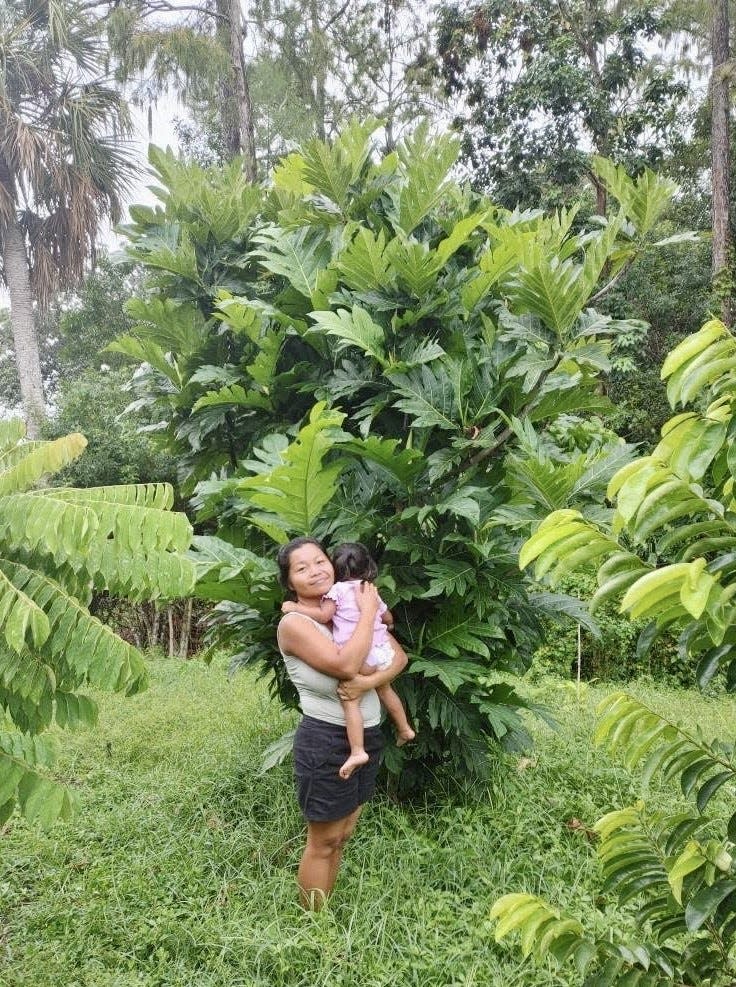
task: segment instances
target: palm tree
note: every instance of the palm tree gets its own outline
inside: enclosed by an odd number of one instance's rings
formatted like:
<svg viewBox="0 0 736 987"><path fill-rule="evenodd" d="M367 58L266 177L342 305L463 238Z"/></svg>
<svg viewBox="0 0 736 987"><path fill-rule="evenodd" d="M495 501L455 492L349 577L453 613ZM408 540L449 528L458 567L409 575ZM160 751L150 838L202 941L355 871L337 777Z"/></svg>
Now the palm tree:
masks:
<svg viewBox="0 0 736 987"><path fill-rule="evenodd" d="M94 256L99 225L104 219L119 219L122 196L134 173L126 139L131 130L125 99L107 84L106 51L99 33L99 23L76 0L0 0L0 273L9 290L15 351L23 405L29 436L34 437L45 414L43 387L34 321L34 306L44 307L59 284L67 285L81 278L87 261Z"/></svg>

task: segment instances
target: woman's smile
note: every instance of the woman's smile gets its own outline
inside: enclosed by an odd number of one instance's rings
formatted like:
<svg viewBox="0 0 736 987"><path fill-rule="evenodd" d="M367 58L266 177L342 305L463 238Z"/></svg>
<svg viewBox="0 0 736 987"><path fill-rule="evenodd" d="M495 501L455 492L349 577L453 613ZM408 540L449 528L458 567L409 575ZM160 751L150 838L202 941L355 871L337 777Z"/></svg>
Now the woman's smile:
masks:
<svg viewBox="0 0 736 987"><path fill-rule="evenodd" d="M289 585L298 597L305 596L309 597L320 596L330 588L334 581L334 572L329 559L318 547L312 544L308 544L292 552L289 561Z"/></svg>

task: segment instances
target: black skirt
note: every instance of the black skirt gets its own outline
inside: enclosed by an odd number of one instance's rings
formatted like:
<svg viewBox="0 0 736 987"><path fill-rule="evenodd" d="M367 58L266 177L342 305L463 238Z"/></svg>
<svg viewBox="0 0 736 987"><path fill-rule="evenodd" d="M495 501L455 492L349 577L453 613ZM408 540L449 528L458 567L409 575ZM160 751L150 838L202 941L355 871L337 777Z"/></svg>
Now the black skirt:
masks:
<svg viewBox="0 0 736 987"><path fill-rule="evenodd" d="M300 808L307 821L335 821L346 817L373 796L383 743L383 739L380 727L365 727L364 744L369 757L369 762L359 768L346 780L338 776L339 769L351 753L345 727L329 723L304 715L297 729L294 741L294 756L297 796Z"/></svg>

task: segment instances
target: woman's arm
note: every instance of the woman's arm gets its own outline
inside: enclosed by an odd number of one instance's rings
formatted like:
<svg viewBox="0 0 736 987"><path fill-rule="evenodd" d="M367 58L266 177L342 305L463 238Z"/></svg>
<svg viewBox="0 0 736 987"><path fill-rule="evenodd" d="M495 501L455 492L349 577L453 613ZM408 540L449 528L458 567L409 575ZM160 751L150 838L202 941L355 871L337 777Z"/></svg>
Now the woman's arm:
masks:
<svg viewBox="0 0 736 987"><path fill-rule="evenodd" d="M282 650L299 658L316 670L338 679L350 679L357 674L372 645L374 621L378 608L378 593L371 583L364 583L355 589L356 603L360 610L360 617L351 638L339 648L308 621L283 618L279 626L278 636Z"/></svg>
<svg viewBox="0 0 736 987"><path fill-rule="evenodd" d="M408 663L408 658L404 650L390 634L389 640L394 650L394 659L388 668L374 672L368 675L357 674L348 680L341 681L338 687L338 696L343 700L359 699L363 693L380 687L391 681L401 673Z"/></svg>

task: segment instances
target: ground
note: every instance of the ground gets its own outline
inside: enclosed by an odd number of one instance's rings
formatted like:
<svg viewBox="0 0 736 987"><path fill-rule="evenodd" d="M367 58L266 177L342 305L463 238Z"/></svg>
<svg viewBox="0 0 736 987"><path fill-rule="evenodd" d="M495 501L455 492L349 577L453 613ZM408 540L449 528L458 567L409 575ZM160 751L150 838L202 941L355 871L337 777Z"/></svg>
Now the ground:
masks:
<svg viewBox="0 0 736 987"><path fill-rule="evenodd" d="M535 698L554 708L561 726L557 734L538 721L534 726L536 749L527 756L498 756L492 783L458 797L439 787L421 806L401 806L381 796L367 809L351 846L331 905L318 915L301 912L296 903L295 872L303 841L303 828L292 792L289 763L260 776L262 750L293 725L293 718L279 710L250 672L228 681L225 665L156 660L149 692L133 698L104 697L98 729L60 737L60 771L80 796L78 817L43 833L14 818L0 837L0 983L5 987L355 987L548 987L578 983L572 972L538 971L521 958L515 943L495 945L488 916L493 900L510 890L534 891L578 915L587 925L600 920L597 863L583 828L606 811L639 797L638 779L590 743L594 704L612 686L587 689L579 699L572 685L548 679L534 686ZM736 698L710 697L640 682L628 688L659 710L700 725L706 734L727 737L736 713ZM674 807L679 795L671 785L648 794L652 801Z"/></svg>

